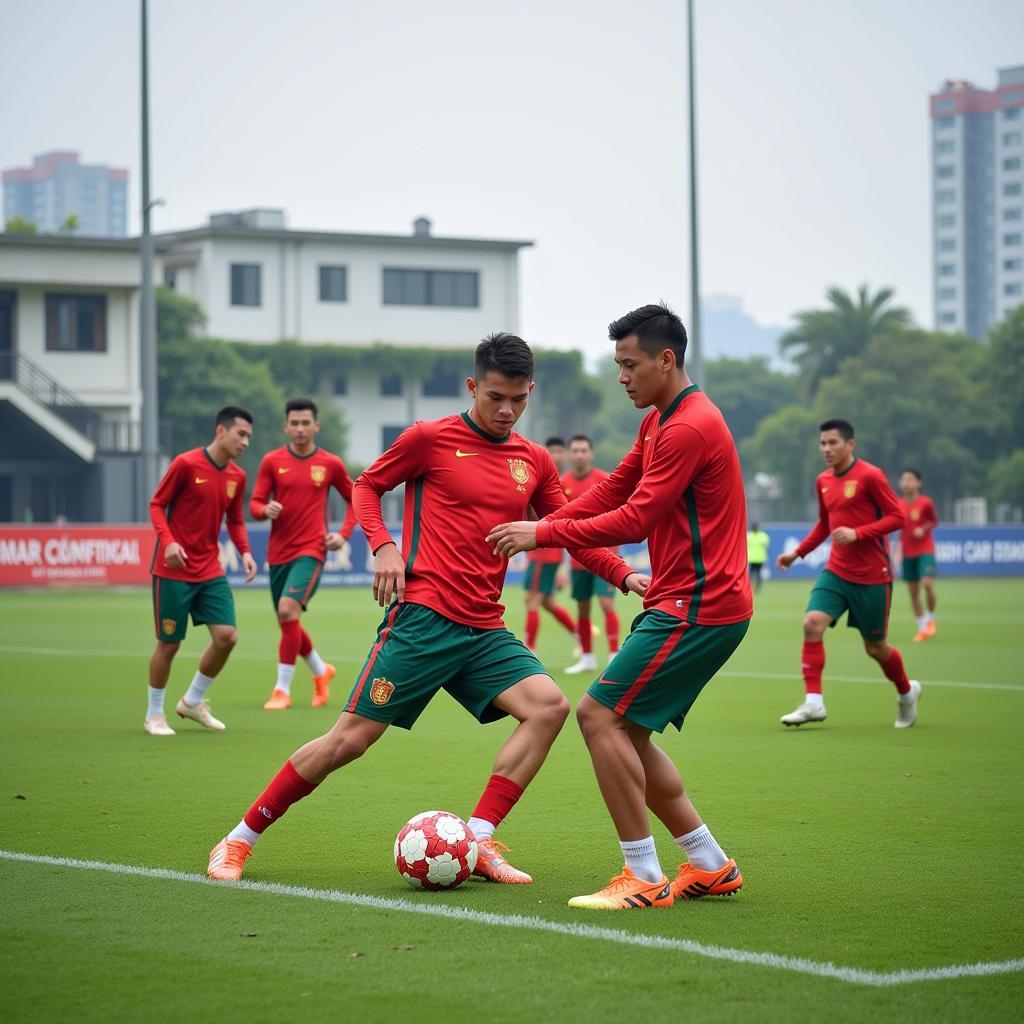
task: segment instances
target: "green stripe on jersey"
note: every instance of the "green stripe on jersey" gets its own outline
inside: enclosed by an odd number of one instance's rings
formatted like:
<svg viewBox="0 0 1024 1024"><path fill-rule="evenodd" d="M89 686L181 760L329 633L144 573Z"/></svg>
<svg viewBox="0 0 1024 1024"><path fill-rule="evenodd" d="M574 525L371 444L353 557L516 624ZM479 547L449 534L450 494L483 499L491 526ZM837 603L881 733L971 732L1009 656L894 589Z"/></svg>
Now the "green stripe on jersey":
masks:
<svg viewBox="0 0 1024 1024"><path fill-rule="evenodd" d="M415 481L413 519L413 530L406 567L406 572L411 573L418 548L421 530L421 512L424 478L420 477Z"/></svg>
<svg viewBox="0 0 1024 1024"><path fill-rule="evenodd" d="M699 521L694 490L690 487L685 494L691 534L691 542L695 579L693 593L687 615L687 621L691 624L696 625L704 587L706 580L706 569L703 557Z"/></svg>

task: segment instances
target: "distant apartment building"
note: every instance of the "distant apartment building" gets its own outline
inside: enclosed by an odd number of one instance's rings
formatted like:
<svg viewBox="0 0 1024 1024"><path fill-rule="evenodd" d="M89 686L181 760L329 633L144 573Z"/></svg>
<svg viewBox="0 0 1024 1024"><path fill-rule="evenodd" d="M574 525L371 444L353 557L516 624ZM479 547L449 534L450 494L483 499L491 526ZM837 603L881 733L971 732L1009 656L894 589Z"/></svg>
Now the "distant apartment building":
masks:
<svg viewBox="0 0 1024 1024"><path fill-rule="evenodd" d="M426 217L415 220L411 235L389 235L287 229L283 210L264 209L211 215L206 226L157 236L158 281L199 301L207 315L209 336L237 341L271 343L282 340L363 348L379 343L445 349L472 348L487 332L519 330L518 253L532 242L435 236ZM368 464L406 427L419 419L440 417L457 409L465 394L465 373L418 380L406 376L399 361L390 373L360 369L324 384L349 425L349 458L356 463Z"/></svg>
<svg viewBox="0 0 1024 1024"><path fill-rule="evenodd" d="M934 316L937 329L983 337L991 326L1024 300L1024 72L1024 66L998 70L998 84L994 90L979 89L967 81L949 80L929 99L932 128L932 187Z"/></svg>
<svg viewBox="0 0 1024 1024"><path fill-rule="evenodd" d="M127 198L128 170L80 163L78 152L55 151L34 156L32 167L12 168L3 171L5 222L18 217L35 224L40 232L57 233L70 215L78 218L77 235L95 237L124 237L127 233Z"/></svg>

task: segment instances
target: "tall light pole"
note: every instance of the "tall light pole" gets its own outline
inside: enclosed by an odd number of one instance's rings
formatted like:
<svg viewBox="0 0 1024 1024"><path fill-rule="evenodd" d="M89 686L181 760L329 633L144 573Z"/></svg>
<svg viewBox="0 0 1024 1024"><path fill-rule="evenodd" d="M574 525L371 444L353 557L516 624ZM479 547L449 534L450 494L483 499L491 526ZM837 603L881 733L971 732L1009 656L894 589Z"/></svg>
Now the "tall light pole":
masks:
<svg viewBox="0 0 1024 1024"><path fill-rule="evenodd" d="M140 244L141 275L140 328L140 362L142 403L141 438L142 460L142 494L140 499L139 518L144 520L149 499L157 486L159 474L159 449L155 295L153 283L153 244L150 221L152 202L150 196L149 155L148 21L147 0L141 0L141 181L142 225Z"/></svg>
<svg viewBox="0 0 1024 1024"><path fill-rule="evenodd" d="M686 364L690 378L703 389L704 380L701 339L699 267L697 167L696 117L695 108L695 78L693 0L687 0L688 46L688 111L690 188L689 192L690 248L690 287L691 307Z"/></svg>

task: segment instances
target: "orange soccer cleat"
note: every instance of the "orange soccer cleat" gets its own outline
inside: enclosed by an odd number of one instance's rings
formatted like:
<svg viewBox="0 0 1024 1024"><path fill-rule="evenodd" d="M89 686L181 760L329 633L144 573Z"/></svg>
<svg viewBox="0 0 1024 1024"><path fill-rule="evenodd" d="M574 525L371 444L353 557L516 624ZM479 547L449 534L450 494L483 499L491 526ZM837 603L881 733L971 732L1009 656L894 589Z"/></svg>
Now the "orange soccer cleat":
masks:
<svg viewBox="0 0 1024 1024"><path fill-rule="evenodd" d="M271 696L264 705L264 710L274 711L279 710L288 710L291 706L291 702L289 693L283 690L275 688Z"/></svg>
<svg viewBox="0 0 1024 1024"><path fill-rule="evenodd" d="M322 675L313 677L315 691L312 700L312 707L321 707L327 704L330 696L329 685L336 673L335 665L327 663L324 671Z"/></svg>
<svg viewBox="0 0 1024 1024"><path fill-rule="evenodd" d="M931 619L927 621L924 632L926 637L930 638L936 636L936 626L934 620Z"/></svg>
<svg viewBox="0 0 1024 1024"><path fill-rule="evenodd" d="M674 901L671 887L667 878L663 876L659 882L651 883L636 877L630 867L624 867L622 874L613 878L607 886L595 893L571 898L567 904L572 907L600 910L621 910L671 907Z"/></svg>
<svg viewBox="0 0 1024 1024"><path fill-rule="evenodd" d="M508 852L508 847L490 837L478 839L478 858L473 874L489 881L505 884L530 884L533 880L531 876L509 864L500 851Z"/></svg>
<svg viewBox="0 0 1024 1024"><path fill-rule="evenodd" d="M674 898L683 900L696 899L711 895L731 895L743 887L743 878L734 860L730 859L723 868L713 871L700 870L687 863L681 864L678 876L671 882L671 890Z"/></svg>
<svg viewBox="0 0 1024 1024"><path fill-rule="evenodd" d="M922 630L916 633L913 638L913 643L920 643L924 642L929 638L929 634L926 631Z"/></svg>
<svg viewBox="0 0 1024 1024"><path fill-rule="evenodd" d="M241 878L245 863L253 848L247 843L241 840L231 840L224 838L211 851L208 867L207 874L211 879L227 881L236 881Z"/></svg>

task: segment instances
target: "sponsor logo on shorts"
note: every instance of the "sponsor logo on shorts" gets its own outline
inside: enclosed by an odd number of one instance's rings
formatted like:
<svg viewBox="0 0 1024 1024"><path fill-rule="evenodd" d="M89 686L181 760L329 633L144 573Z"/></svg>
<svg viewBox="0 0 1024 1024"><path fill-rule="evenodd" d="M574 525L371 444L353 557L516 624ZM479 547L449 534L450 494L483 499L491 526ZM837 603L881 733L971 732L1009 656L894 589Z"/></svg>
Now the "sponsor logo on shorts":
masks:
<svg viewBox="0 0 1024 1024"><path fill-rule="evenodd" d="M170 635L174 633L177 625L176 620L172 619L162 619L161 626L162 630L165 635Z"/></svg>
<svg viewBox="0 0 1024 1024"><path fill-rule="evenodd" d="M516 490L525 493L525 488L523 485L529 481L529 472L525 460L518 458L508 458L511 475L516 484Z"/></svg>
<svg viewBox="0 0 1024 1024"><path fill-rule="evenodd" d="M310 467L310 475L316 487L321 487L326 478L326 467L318 465L314 465Z"/></svg>
<svg viewBox="0 0 1024 1024"><path fill-rule="evenodd" d="M373 678L370 690L369 695L372 702L378 705L383 705L388 702L394 691L395 687L393 683L383 677Z"/></svg>

